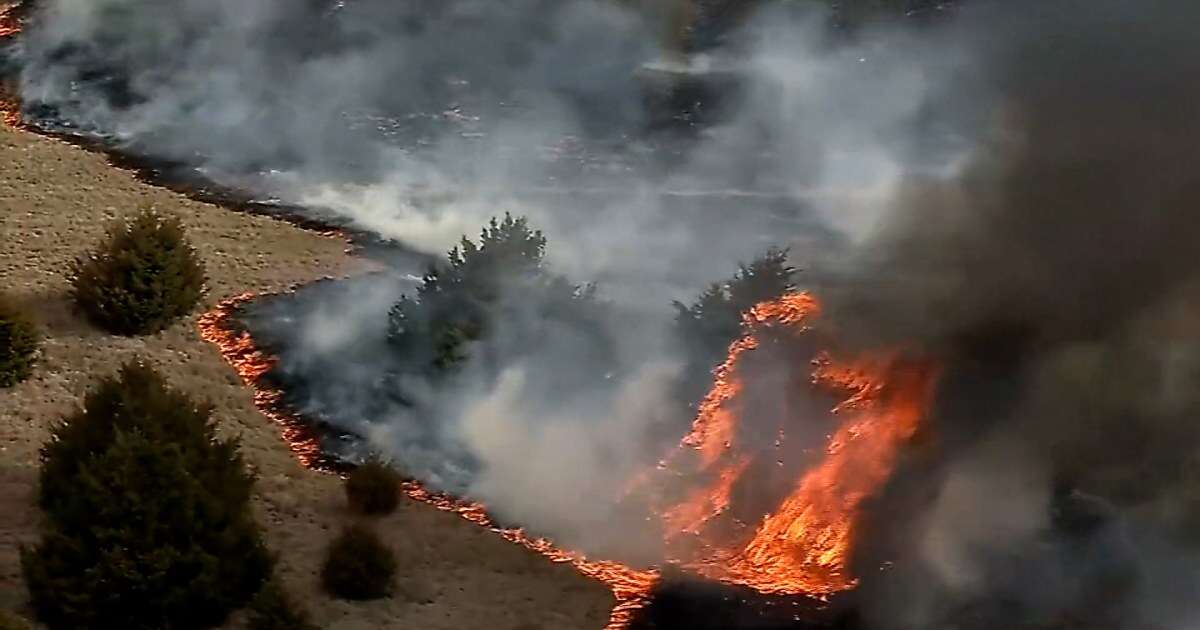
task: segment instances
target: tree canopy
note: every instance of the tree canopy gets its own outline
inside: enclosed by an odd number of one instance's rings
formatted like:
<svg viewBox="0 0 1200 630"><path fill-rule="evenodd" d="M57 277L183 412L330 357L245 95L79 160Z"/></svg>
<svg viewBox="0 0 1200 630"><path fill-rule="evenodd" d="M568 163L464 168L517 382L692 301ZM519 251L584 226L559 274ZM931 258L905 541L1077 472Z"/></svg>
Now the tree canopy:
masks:
<svg viewBox="0 0 1200 630"><path fill-rule="evenodd" d="M471 343L497 336L497 325L502 325L510 347L521 345L514 342L526 338L532 342L547 323L567 323L599 334L598 321L593 312L596 303L594 285L576 285L549 271L545 262L546 239L542 232L531 227L526 218L505 214L503 219L493 218L482 230L477 244L464 236L459 244L448 253L446 259L430 266L413 296L403 296L389 313L389 342L400 352L419 357L421 362L443 371L458 365L469 357Z"/></svg>
<svg viewBox="0 0 1200 630"><path fill-rule="evenodd" d="M251 476L243 463L236 440L217 440L208 407L195 404L185 395L170 389L154 370L138 362L125 365L116 377L105 379L87 396L84 407L54 429L52 440L43 450L39 501L45 513L41 543L22 550L22 567L37 617L52 630L81 628L198 629L216 626L258 591L273 565L250 511Z"/></svg>

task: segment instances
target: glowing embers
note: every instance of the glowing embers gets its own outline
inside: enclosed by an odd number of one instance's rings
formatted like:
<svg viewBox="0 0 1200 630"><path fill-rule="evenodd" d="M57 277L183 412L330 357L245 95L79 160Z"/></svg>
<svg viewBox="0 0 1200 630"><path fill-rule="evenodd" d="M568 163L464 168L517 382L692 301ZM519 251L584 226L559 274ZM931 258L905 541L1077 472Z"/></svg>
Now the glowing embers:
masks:
<svg viewBox="0 0 1200 630"><path fill-rule="evenodd" d="M727 359L716 369L713 387L700 405L691 431L662 465L660 475L643 477L642 484L696 483L674 501L656 506L671 562L706 577L768 593L825 596L855 587L848 565L861 504L881 487L893 470L899 450L918 427L932 391L936 369L889 359L842 367L823 354L812 361L811 382L818 392L826 392L841 400L827 415L837 426L824 447L784 490L782 498L770 505L759 523L743 522L730 515L732 498L741 481L764 485L756 473L787 439L786 432L802 419L789 418L786 404L779 418L754 417L754 424L775 423L779 427L773 450L741 443L747 394L746 357L769 338L788 343L807 330L806 322L818 313L817 302L805 294L792 294L758 305L745 316L743 336L731 344Z"/></svg>
<svg viewBox="0 0 1200 630"><path fill-rule="evenodd" d="M848 568L862 506L890 477L900 449L919 427L937 377L935 366L886 358L844 365L821 353L814 358L801 342L820 306L809 294L797 293L757 305L744 316L744 334L730 345L727 358L714 372L714 385L702 401L690 431L658 468L641 472L631 484L630 497L645 498L663 531L667 562L699 576L769 594L825 597L857 585ZM405 482L403 491L411 498L452 513L606 584L617 599L606 630L625 629L645 605L660 577L658 570L641 570L557 548L549 540L495 525L483 505L432 492L416 482ZM202 337L213 343L255 393L257 407L283 428L284 437L300 461L309 467L322 468L320 445L312 431L282 406L282 393L263 381L277 361L257 348L250 334L234 327L234 311L254 296L247 294L228 299L198 321ZM817 402L800 418L788 404L767 407L774 412L746 418L746 404L766 388ZM789 429L823 422L821 446L787 453L800 461L785 461L782 447L804 440L788 435ZM781 381L770 372L753 371L750 356L773 357L798 368L799 379ZM740 487L759 491L761 510L749 518L734 509ZM762 471L771 471L772 482L764 482Z"/></svg>
<svg viewBox="0 0 1200 630"><path fill-rule="evenodd" d="M11 37L20 33L22 29L22 24L20 16L22 2L9 2L0 7L0 39Z"/></svg>
<svg viewBox="0 0 1200 630"><path fill-rule="evenodd" d="M22 127L22 117L20 111L20 104L18 100L14 98L2 98L3 91L0 91L0 123L9 127Z"/></svg>
<svg viewBox="0 0 1200 630"><path fill-rule="evenodd" d="M20 127L22 123L20 100L16 97L17 92L11 81L0 82L0 123L10 127ZM22 30L22 24L23 2L10 2L0 5L0 45L5 39L18 35Z"/></svg>
<svg viewBox="0 0 1200 630"><path fill-rule="evenodd" d="M212 310L200 316L197 325L201 338L217 346L223 357L234 369L245 384L253 388L255 406L281 428L283 438L297 458L304 466L316 469L327 469L322 460L322 452L316 435L282 405L283 392L263 382L263 377L277 364L277 359L259 350L250 334L234 325L233 316L237 309L255 297L253 293L245 293L222 301Z"/></svg>

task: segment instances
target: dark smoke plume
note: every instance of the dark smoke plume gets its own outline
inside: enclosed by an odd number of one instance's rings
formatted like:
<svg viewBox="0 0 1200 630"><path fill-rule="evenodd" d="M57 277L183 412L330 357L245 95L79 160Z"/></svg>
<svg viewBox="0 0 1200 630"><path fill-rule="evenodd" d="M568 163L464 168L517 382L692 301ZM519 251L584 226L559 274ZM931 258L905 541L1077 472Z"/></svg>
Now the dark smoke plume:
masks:
<svg viewBox="0 0 1200 630"><path fill-rule="evenodd" d="M947 365L932 430L942 444L940 465L915 459L908 474L923 475L926 492L908 539L894 543L922 557L904 585L897 579L876 601L882 627L1097 627L1191 627L1196 608L1161 594L1162 583L1195 584L1200 572L1165 560L1164 548L1192 558L1196 536L1196 468L1200 451L1200 261L1195 252L1200 240L1200 53L1195 46L1200 7L1193 3L1104 1L980 3L965 10L950 31L973 48L977 74L962 84L989 106L980 140L954 177L908 177L875 231L849 265L848 284L834 294L830 320L851 346L895 348L939 356ZM899 479L881 505L892 511L921 495Z"/></svg>
<svg viewBox="0 0 1200 630"><path fill-rule="evenodd" d="M677 355L664 342L670 307L769 245L791 246L803 285L814 285L828 301L826 330L852 350L895 348L944 360L945 376L925 446L915 446L877 506L862 561L896 559L895 579L863 584L861 599L874 629L1062 627L1082 610L1098 617L1076 627L1185 628L1198 624L1194 536L1200 526L1200 261L1200 49L1195 45L1200 6L1184 0L972 1L932 22L867 23L831 36L823 15L770 3L727 38L733 49L683 61L660 58L659 25L623 4L591 0L460 0L451 2L228 0L44 0L24 43L23 97L27 106L151 156L189 161L226 184L249 183L286 201L327 207L366 229L437 255L491 217L512 209L546 230L553 267L576 281L600 280L631 319L611 323L622 368L598 391L545 391L546 375L586 374L561 345L452 391L424 392L453 402L454 414L415 418L363 393L377 375L346 350L379 340L388 306L409 286L403 276L320 295L280 332L295 355L343 378L313 396L359 421L371 413L385 420L360 430L415 464L469 488L508 517L580 544L622 531L589 495L609 494L643 463L629 458L670 413ZM686 143L647 138L646 75L740 84L726 117L690 128ZM447 467L451 444L483 462L476 477Z"/></svg>

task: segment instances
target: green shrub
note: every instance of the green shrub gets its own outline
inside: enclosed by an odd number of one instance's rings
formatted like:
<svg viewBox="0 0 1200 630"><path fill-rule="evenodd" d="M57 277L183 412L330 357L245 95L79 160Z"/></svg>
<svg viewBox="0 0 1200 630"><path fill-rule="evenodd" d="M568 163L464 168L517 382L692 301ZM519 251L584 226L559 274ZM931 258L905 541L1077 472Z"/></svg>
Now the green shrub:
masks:
<svg viewBox="0 0 1200 630"><path fill-rule="evenodd" d="M32 630L32 625L22 617L8 611L0 610L0 630Z"/></svg>
<svg viewBox="0 0 1200 630"><path fill-rule="evenodd" d="M393 513L399 504L399 486L401 479L398 473L384 461L372 458L353 470L347 478L345 484L345 490L349 504L354 510L367 515L379 515Z"/></svg>
<svg viewBox="0 0 1200 630"><path fill-rule="evenodd" d="M33 322L27 314L0 295L0 387L10 387L28 378L35 362L39 341L39 335Z"/></svg>
<svg viewBox="0 0 1200 630"><path fill-rule="evenodd" d="M251 602L247 624L248 630L319 630L311 621L308 613L293 600L279 582L272 580L263 587Z"/></svg>
<svg viewBox="0 0 1200 630"><path fill-rule="evenodd" d="M391 594L397 563L392 551L382 542L373 530L361 525L353 525L346 528L328 547L322 571L322 582L326 591L334 597L351 600L366 600L383 598Z"/></svg>
<svg viewBox="0 0 1200 630"><path fill-rule="evenodd" d="M593 339L588 345L599 352L596 357L580 358L579 364L596 365L597 378L608 372L608 351L614 344L602 319L609 311L597 297L595 284L576 285L550 270L545 261L546 239L541 231L533 228L526 218L505 214L503 219L494 218L482 229L477 243L464 235L459 245L450 250L445 259L429 266L414 295L403 295L390 309L387 330L389 346L410 365L426 365L432 374L450 374L472 357L489 355L488 342L504 337L510 361L512 348L541 348L548 330L564 330Z"/></svg>
<svg viewBox="0 0 1200 630"><path fill-rule="evenodd" d="M106 239L91 254L73 261L70 274L74 299L79 307L94 323L115 334L140 335L159 332L192 310L204 294L205 268L188 241L181 223L177 217L160 214L152 209L144 209L128 217L116 221L108 228Z"/></svg>
<svg viewBox="0 0 1200 630"><path fill-rule="evenodd" d="M154 370L136 362L123 367L116 378L105 379L87 396L84 407L55 428L51 441L43 449L39 500L45 513L41 543L21 550L22 569L38 619L53 630L80 628L110 628L191 630L216 626L259 591L273 564L250 512L249 499L253 481L241 458L236 441L218 441L208 408L169 388Z"/></svg>

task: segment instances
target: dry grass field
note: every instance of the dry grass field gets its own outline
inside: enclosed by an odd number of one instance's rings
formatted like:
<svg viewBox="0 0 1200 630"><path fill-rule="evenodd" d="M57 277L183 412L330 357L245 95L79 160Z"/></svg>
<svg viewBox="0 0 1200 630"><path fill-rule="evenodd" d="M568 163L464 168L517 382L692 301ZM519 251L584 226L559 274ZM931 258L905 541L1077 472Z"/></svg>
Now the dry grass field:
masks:
<svg viewBox="0 0 1200 630"><path fill-rule="evenodd" d="M317 574L324 544L348 518L338 478L301 468L274 428L254 407L251 394L212 346L200 339L193 316L158 335L135 339L114 337L98 331L72 312L63 275L69 261L100 237L105 220L144 204L181 214L210 272L208 306L237 293L277 291L325 276L343 276L361 271L366 265L346 252L346 243L274 220L245 214L198 202L142 183L131 174L109 166L103 156L21 131L0 127L0 286L30 308L47 336L34 378L14 388L0 391L0 607L21 609L25 602L18 561L18 545L36 540L37 513L31 503L39 447L54 422L79 402L95 375L112 371L123 361L139 355L160 368L174 385L214 403L223 433L241 435L247 457L261 475L255 506L272 548L279 554L283 581L305 602L321 627L339 630L386 628L422 630L597 630L604 625L612 599L606 588L565 566L553 564L451 514L411 501L377 525L400 559L402 576L397 597L364 605L332 601L318 591Z"/></svg>

